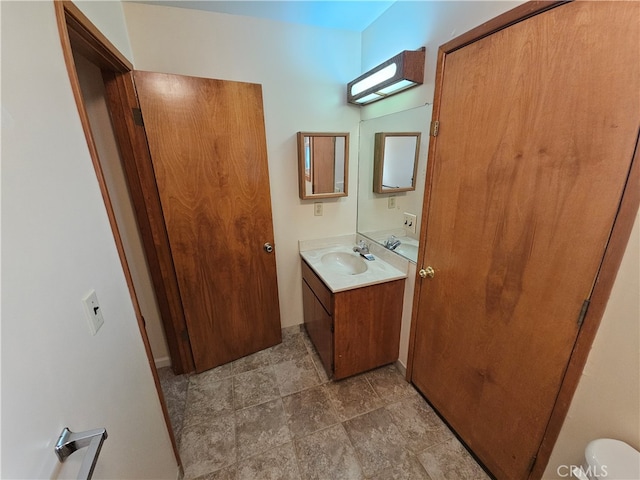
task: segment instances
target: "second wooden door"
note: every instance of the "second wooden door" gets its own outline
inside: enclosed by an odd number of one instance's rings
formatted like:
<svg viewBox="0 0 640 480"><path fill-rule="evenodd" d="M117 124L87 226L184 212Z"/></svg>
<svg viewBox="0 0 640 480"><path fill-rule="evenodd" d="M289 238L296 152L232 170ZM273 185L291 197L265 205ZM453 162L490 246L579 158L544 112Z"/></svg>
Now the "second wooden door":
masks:
<svg viewBox="0 0 640 480"><path fill-rule="evenodd" d="M261 86L255 84L146 72L135 72L135 81L178 284L196 370L200 372L279 343L281 335L269 182Z"/></svg>
<svg viewBox="0 0 640 480"><path fill-rule="evenodd" d="M429 203L425 205L426 228L420 243L425 245L423 269L430 265L436 273L416 286L419 303L416 317L412 380L497 478L513 480L528 478L544 435L579 330L581 313L587 306L618 209L636 145L640 118L639 5L635 2L571 2L536 15L445 55L439 104L440 129L433 152Z"/></svg>

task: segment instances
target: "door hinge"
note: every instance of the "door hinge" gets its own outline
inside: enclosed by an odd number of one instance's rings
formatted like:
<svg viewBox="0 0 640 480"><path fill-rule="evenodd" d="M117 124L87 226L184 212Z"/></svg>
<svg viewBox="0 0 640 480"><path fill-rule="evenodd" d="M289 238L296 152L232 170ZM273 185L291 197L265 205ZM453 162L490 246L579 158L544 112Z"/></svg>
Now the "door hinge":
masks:
<svg viewBox="0 0 640 480"><path fill-rule="evenodd" d="M187 329L183 329L180 335L183 341L189 341L189 335Z"/></svg>
<svg viewBox="0 0 640 480"><path fill-rule="evenodd" d="M144 124L141 109L139 108L132 108L132 113L134 124L138 126L144 126Z"/></svg>
<svg viewBox="0 0 640 480"><path fill-rule="evenodd" d="M584 301L581 309L579 315L577 322L579 328L581 327L584 321L590 302L588 299Z"/></svg>
<svg viewBox="0 0 640 480"><path fill-rule="evenodd" d="M533 471L537 459L537 455L534 455L531 460L529 466L528 471L529 473Z"/></svg>
<svg viewBox="0 0 640 480"><path fill-rule="evenodd" d="M334 325L332 322L330 329L331 333L334 333Z"/></svg>
<svg viewBox="0 0 640 480"><path fill-rule="evenodd" d="M431 122L430 135L434 137L436 137L438 136L439 128L439 121L436 120Z"/></svg>

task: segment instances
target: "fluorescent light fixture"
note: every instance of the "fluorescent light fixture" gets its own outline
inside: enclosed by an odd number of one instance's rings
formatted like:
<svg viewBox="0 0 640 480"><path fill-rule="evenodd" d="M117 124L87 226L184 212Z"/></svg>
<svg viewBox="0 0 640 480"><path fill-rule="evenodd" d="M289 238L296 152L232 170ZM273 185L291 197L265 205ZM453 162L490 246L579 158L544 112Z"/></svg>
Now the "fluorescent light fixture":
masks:
<svg viewBox="0 0 640 480"><path fill-rule="evenodd" d="M350 90L352 95L356 95L394 77L397 71L397 67L396 63L393 63L353 84Z"/></svg>
<svg viewBox="0 0 640 480"><path fill-rule="evenodd" d="M404 51L357 78L347 85L347 99L349 103L360 105L371 103L412 87L422 84L424 79L425 47L415 51Z"/></svg>

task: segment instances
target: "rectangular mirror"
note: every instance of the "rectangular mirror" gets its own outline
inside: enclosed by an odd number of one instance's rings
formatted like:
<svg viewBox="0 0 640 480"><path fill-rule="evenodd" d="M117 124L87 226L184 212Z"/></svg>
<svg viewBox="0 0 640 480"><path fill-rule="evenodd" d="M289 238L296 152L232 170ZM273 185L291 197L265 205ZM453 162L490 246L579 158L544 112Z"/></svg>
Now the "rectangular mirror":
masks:
<svg viewBox="0 0 640 480"><path fill-rule="evenodd" d="M421 132L398 132L396 133L375 133L374 160L374 177L373 190L377 193L389 193L410 191L415 190Z"/></svg>
<svg viewBox="0 0 640 480"><path fill-rule="evenodd" d="M357 232L415 263L419 247L419 237L423 197L424 196L430 121L432 116L432 105L426 105L365 120L360 123L359 134L358 190ZM396 189L390 193L380 194L373 191L372 184L374 165L375 132L390 132L390 131L413 132L421 132L417 172L415 176L415 190L401 192L396 194ZM405 227L404 220L404 213L415 214L418 223L415 233ZM401 243L390 249L388 240L393 240L392 247L398 239ZM395 240L390 238L395 235Z"/></svg>
<svg viewBox="0 0 640 480"><path fill-rule="evenodd" d="M298 154L299 186L299 195L301 199L312 199L348 196L348 155L349 133L325 133L297 132Z"/></svg>

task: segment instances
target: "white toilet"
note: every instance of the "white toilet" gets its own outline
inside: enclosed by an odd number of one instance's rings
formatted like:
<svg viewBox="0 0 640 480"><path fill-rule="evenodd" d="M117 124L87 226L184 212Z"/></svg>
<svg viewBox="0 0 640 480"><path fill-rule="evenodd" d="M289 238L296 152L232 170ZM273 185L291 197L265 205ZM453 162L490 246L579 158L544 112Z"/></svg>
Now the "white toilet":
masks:
<svg viewBox="0 0 640 480"><path fill-rule="evenodd" d="M581 467L574 467L572 471L572 476L581 480L640 480L640 453L632 447L624 442L617 440L604 438L591 441L585 448L585 464Z"/></svg>

